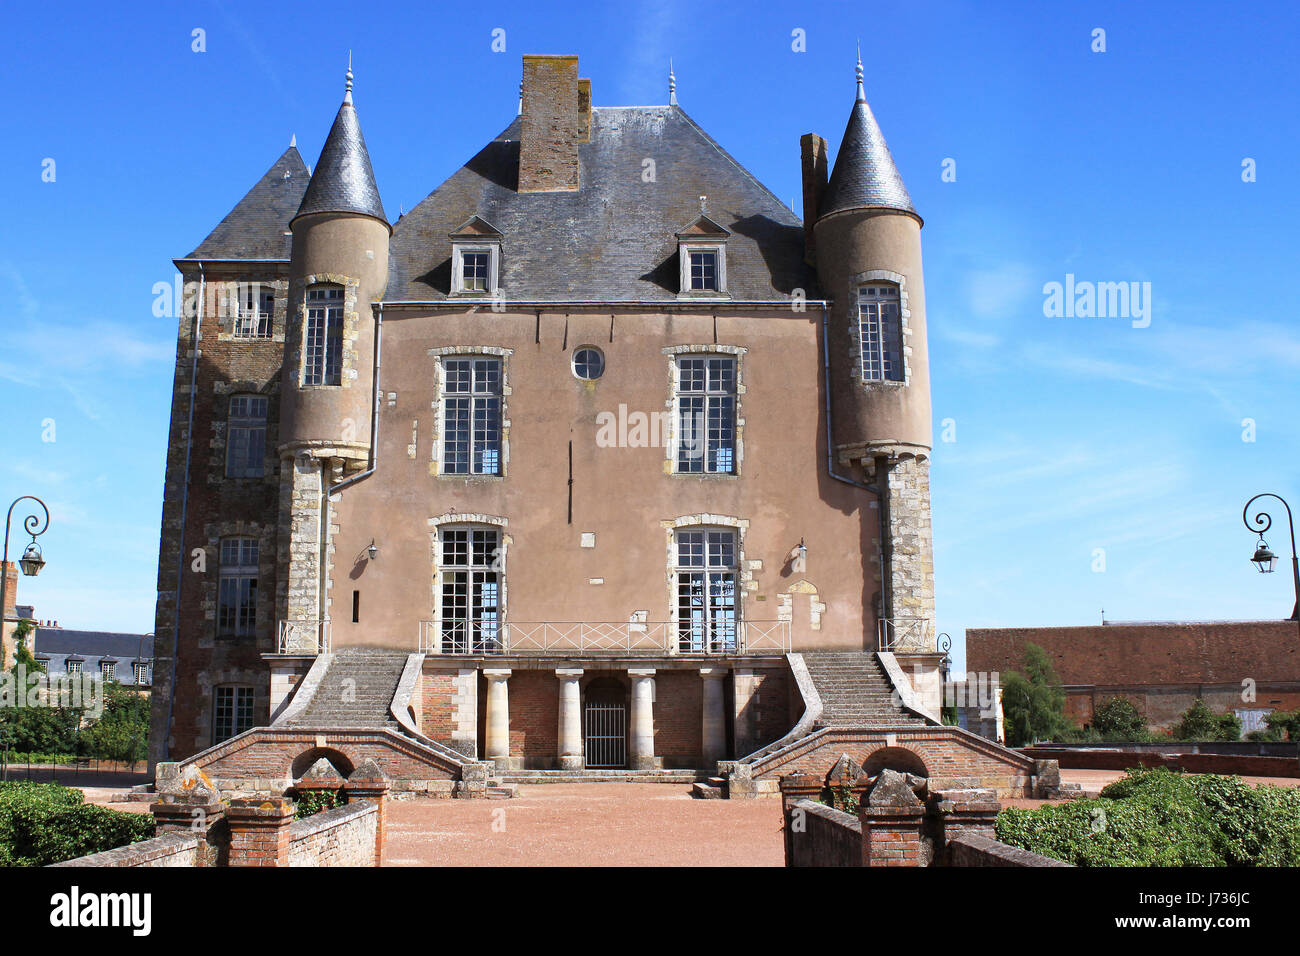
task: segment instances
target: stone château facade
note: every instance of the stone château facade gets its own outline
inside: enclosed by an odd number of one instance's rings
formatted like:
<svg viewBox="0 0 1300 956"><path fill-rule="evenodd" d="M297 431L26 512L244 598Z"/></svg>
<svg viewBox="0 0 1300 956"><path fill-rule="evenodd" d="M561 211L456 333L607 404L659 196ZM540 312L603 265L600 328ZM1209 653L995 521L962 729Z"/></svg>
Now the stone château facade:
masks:
<svg viewBox="0 0 1300 956"><path fill-rule="evenodd" d="M177 761L262 726L394 726L496 770L696 770L705 772L826 724L933 727L939 703L929 496L930 402L920 221L859 84L834 165L820 136L802 138L803 223L688 116L671 90L669 106L599 108L574 56L525 56L518 116L435 191L393 224L385 213L353 100L352 80L314 171L292 145L192 254L175 261L195 304L180 317L160 554L153 761Z"/></svg>

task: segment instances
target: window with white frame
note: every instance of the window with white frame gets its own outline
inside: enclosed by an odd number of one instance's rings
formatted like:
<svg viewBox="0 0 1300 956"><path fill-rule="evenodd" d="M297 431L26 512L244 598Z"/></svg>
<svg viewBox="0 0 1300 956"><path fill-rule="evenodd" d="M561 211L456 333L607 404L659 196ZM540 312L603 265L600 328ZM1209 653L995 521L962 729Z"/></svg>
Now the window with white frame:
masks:
<svg viewBox="0 0 1300 956"><path fill-rule="evenodd" d="M101 661L100 666L100 675L102 680L109 681L116 679L116 662L112 661Z"/></svg>
<svg viewBox="0 0 1300 956"><path fill-rule="evenodd" d="M149 665L142 663L133 663L133 668L134 682L138 685L145 685L149 684Z"/></svg>
<svg viewBox="0 0 1300 956"><path fill-rule="evenodd" d="M314 285L306 292L306 320L304 324L303 386L341 385L342 364L344 288L334 285Z"/></svg>
<svg viewBox="0 0 1300 956"><path fill-rule="evenodd" d="M440 629L442 653L492 653L501 650L501 590L503 582L503 567L500 530L492 527L445 527L440 530Z"/></svg>
<svg viewBox="0 0 1300 956"><path fill-rule="evenodd" d="M228 410L226 476L239 478L263 477L265 468L266 425L268 406L268 397L259 395L237 395L231 397Z"/></svg>
<svg viewBox="0 0 1300 956"><path fill-rule="evenodd" d="M499 260L500 247L497 242L467 245L458 243L453 245L453 256L452 293L489 295L498 289Z"/></svg>
<svg viewBox="0 0 1300 956"><path fill-rule="evenodd" d="M219 686L214 689L213 745L215 745L253 728L254 698L254 688L250 686Z"/></svg>
<svg viewBox="0 0 1300 956"><path fill-rule="evenodd" d="M502 360L494 357L446 357L443 361L442 401L443 405L442 474L457 475L501 475L502 415Z"/></svg>
<svg viewBox="0 0 1300 956"><path fill-rule="evenodd" d="M259 543L255 538L233 537L223 539L220 544L219 588L217 614L217 635L224 638L246 638L255 636L259 569Z"/></svg>
<svg viewBox="0 0 1300 956"><path fill-rule="evenodd" d="M863 381L904 381L903 342L899 286L887 283L879 283L862 286L859 291L859 338L861 353L861 374Z"/></svg>
<svg viewBox="0 0 1300 956"><path fill-rule="evenodd" d="M725 244L721 243L699 244L682 242L680 248L681 288L682 294L707 293L726 293L726 279Z"/></svg>
<svg viewBox="0 0 1300 956"><path fill-rule="evenodd" d="M679 473L734 474L736 469L736 417L737 371L736 358L729 356L682 355L677 358L677 425L676 468Z"/></svg>
<svg viewBox="0 0 1300 956"><path fill-rule="evenodd" d="M678 650L685 652L722 652L735 650L737 638L737 593L738 559L737 537L734 529L680 529L675 534Z"/></svg>
<svg viewBox="0 0 1300 956"><path fill-rule="evenodd" d="M66 661L66 672L71 675L81 675L83 660L74 660L70 659Z"/></svg>
<svg viewBox="0 0 1300 956"><path fill-rule="evenodd" d="M274 302L274 291L271 286L255 282L238 284L238 310L233 323L232 333L235 338L269 338L272 334L272 317Z"/></svg>

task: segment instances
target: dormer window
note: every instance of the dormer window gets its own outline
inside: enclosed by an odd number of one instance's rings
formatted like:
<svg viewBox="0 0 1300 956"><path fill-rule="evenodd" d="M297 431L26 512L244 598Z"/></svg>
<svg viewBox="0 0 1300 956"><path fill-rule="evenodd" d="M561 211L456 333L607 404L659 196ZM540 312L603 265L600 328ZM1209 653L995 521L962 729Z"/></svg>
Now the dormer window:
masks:
<svg viewBox="0 0 1300 956"><path fill-rule="evenodd" d="M452 243L452 264L450 291L452 295L491 296L499 291L501 243L501 233L478 216L473 216L449 236Z"/></svg>
<svg viewBox="0 0 1300 956"><path fill-rule="evenodd" d="M705 197L701 197L701 213L696 219L678 234L680 269L680 298L721 296L727 294L726 273L726 243L730 233L704 213Z"/></svg>

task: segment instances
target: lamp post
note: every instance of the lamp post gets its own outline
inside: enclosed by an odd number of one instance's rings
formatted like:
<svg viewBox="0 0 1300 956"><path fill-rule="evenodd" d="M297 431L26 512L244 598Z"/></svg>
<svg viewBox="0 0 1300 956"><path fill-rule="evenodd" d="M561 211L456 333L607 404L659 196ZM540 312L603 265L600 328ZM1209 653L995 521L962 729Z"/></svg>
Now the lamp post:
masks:
<svg viewBox="0 0 1300 956"><path fill-rule="evenodd" d="M1273 498L1280 502L1286 510L1292 549L1292 562L1295 603L1291 619L1300 623L1300 561L1297 557L1293 516L1288 503L1281 496L1271 493L1262 493L1251 498L1243 510L1243 521L1248 529L1259 535L1259 542L1251 561L1256 564L1261 573L1271 573L1276 566L1277 557L1270 549L1262 534L1271 528L1272 521L1271 516L1262 510L1258 511L1252 519L1248 517L1252 504L1260 498Z"/></svg>
<svg viewBox="0 0 1300 956"><path fill-rule="evenodd" d="M24 495L14 500L9 507L6 518L3 554L3 573L0 573L0 619L7 609L7 600L9 552L9 535L13 510L22 500L31 500L40 506L44 519L34 511L23 520L24 529L31 535L31 539L18 562L25 576L36 576L45 565L41 550L35 539L49 528L49 511L42 500L34 496Z"/></svg>

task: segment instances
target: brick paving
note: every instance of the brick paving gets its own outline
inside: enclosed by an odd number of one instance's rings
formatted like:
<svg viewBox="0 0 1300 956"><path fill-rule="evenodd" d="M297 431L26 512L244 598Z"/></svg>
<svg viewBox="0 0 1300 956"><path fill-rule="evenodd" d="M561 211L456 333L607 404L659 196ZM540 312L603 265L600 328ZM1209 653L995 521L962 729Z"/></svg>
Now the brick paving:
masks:
<svg viewBox="0 0 1300 956"><path fill-rule="evenodd" d="M737 801L692 799L686 787L662 784L613 783L524 785L515 799L498 801L472 800L398 801L389 804L385 848L385 865L400 866L783 866L780 801L776 799Z"/></svg>

